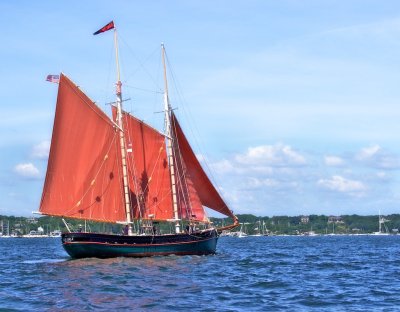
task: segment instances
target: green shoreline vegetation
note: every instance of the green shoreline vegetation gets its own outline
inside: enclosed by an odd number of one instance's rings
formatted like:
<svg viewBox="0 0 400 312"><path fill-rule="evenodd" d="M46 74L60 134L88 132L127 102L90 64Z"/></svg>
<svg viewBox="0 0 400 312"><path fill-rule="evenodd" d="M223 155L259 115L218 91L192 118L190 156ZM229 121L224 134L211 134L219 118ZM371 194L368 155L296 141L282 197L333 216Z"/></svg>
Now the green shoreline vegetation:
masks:
<svg viewBox="0 0 400 312"><path fill-rule="evenodd" d="M379 227L379 215L364 216L354 215L330 216L320 215L259 217L249 214L238 215L239 221L243 226L242 230L250 235L259 233L264 226L268 234L273 235L301 235L313 233L318 234L370 234L378 231ZM26 217L4 216L0 215L0 232L4 235L26 235L41 228L43 234L49 234L54 231L59 230L63 232L67 230L61 218L57 217L44 216L36 218L32 217L28 218ZM87 222L87 231L95 232L116 233L122 233L122 225L118 224L95 222ZM392 214L384 216L385 221L382 226L382 232L387 232L391 234L397 234L400 227L400 214ZM232 223L232 220L225 218L210 218L215 227L220 227ZM81 227L84 228L85 221L81 220L67 219L68 224L75 230ZM167 224L160 225L162 232L166 233L170 230ZM239 227L232 231L240 231Z"/></svg>

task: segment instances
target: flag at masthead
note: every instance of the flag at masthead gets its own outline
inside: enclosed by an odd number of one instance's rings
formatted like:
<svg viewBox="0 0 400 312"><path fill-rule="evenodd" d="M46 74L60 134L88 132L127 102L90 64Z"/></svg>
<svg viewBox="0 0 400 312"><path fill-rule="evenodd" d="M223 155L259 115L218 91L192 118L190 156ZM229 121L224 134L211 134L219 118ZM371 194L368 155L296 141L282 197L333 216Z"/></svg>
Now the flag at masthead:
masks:
<svg viewBox="0 0 400 312"><path fill-rule="evenodd" d="M111 22L106 25L97 31L92 34L95 35L96 35L107 31L111 29L114 29L115 28L114 23L112 20Z"/></svg>

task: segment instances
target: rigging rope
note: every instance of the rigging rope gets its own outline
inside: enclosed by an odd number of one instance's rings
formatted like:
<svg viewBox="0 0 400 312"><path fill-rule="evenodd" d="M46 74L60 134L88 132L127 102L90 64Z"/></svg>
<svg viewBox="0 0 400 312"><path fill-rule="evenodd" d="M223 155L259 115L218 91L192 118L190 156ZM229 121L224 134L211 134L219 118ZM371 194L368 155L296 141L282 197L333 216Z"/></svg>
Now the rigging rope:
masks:
<svg viewBox="0 0 400 312"><path fill-rule="evenodd" d="M155 80L149 71L147 71L146 67L143 65L148 62L147 61L153 57L153 55L159 51L159 47L157 45L157 48L152 51L144 60L145 61L141 61L139 57L135 54L133 50L124 38L119 34L120 43L121 42L125 45L139 64L139 66L135 69L128 75L125 76L127 77L124 81L131 79L137 72L141 69L145 72L152 81L157 88L158 86Z"/></svg>
<svg viewBox="0 0 400 312"><path fill-rule="evenodd" d="M186 109L186 105L184 105L186 102L183 95L180 91L179 87L179 83L175 76L173 68L170 62L167 53L166 58L168 66L172 79L174 88L182 105L183 111L187 117L190 121L190 127L189 128L192 133L193 140L203 156L204 156L202 163L207 169L207 175L214 186L218 189L220 189L219 184L217 180L213 173L213 171L209 165L207 160L209 159L208 155L201 147L201 145L198 139L199 135L195 135L195 130L197 134L199 132L196 126L195 120L190 113L190 111ZM228 208L227 201L222 195L219 191L218 194L222 199Z"/></svg>

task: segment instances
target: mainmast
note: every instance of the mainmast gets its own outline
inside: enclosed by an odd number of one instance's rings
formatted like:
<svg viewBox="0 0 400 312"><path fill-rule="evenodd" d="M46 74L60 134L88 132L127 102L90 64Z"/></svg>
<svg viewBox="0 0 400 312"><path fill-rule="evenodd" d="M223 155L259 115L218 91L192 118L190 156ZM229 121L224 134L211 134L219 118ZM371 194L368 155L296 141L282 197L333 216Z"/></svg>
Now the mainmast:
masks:
<svg viewBox="0 0 400 312"><path fill-rule="evenodd" d="M161 44L162 52L162 58L164 74L164 101L165 119L165 123L167 138L167 150L171 181L172 191L172 197L174 214L175 224L175 229L176 233L180 233L180 227L178 209L177 199L176 184L175 170L173 154L172 146L172 142L171 133L172 135L171 126L171 122L170 113L172 110L171 106L169 102L168 91L168 87L166 67L165 56L165 48L163 43Z"/></svg>
<svg viewBox="0 0 400 312"><path fill-rule="evenodd" d="M121 88L122 84L120 80L120 71L118 54L118 50L117 31L114 27L114 38L116 61L117 72L116 93L117 119L117 123L119 128L120 139L121 155L122 168L123 178L123 184L125 203L126 221L128 225L128 235L132 235L132 229L131 208L129 190L128 177L127 172L125 140L123 128L122 115L122 95Z"/></svg>

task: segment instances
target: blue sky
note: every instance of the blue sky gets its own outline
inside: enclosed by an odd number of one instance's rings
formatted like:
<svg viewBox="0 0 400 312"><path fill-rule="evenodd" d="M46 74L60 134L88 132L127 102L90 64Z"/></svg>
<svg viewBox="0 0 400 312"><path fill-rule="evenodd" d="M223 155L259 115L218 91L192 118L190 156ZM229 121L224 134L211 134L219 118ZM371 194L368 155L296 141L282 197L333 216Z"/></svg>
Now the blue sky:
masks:
<svg viewBox="0 0 400 312"><path fill-rule="evenodd" d="M368 0L328 1L265 1L57 1L1 1L0 6L2 25L1 73L0 156L0 214L25 216L38 209L46 167L57 91L56 85L44 82L46 75L64 72L106 111L109 107L105 103L112 102L115 77L112 32L93 37L92 33L113 19L119 31L124 98L131 98L124 107L155 126L162 124L162 115L153 113L162 110L162 97L156 92L162 89L160 43L165 42L172 71L170 78L171 101L197 153L206 163L225 198L236 213L250 213L261 216L315 214L377 214L380 209L383 214L400 213L400 53L400 3L396 1Z"/></svg>

